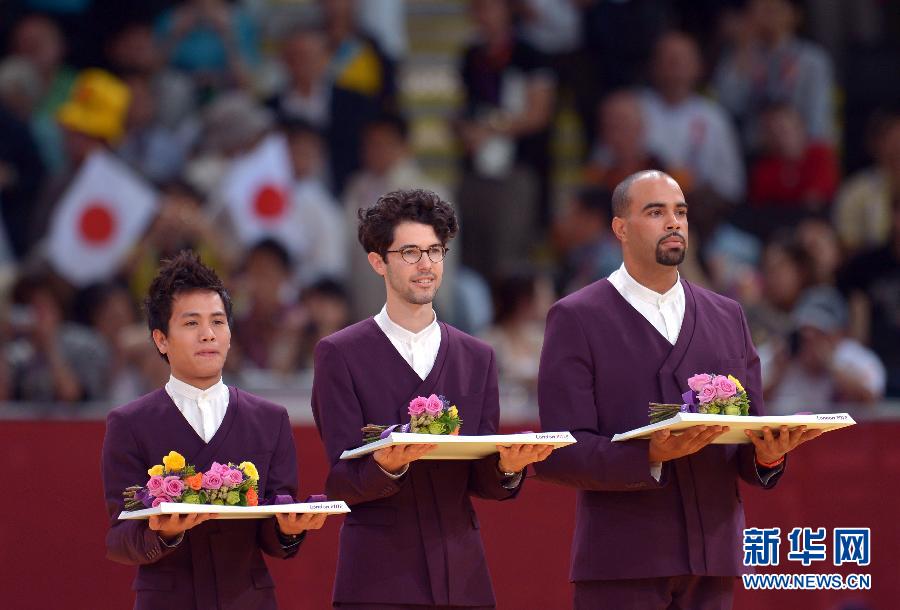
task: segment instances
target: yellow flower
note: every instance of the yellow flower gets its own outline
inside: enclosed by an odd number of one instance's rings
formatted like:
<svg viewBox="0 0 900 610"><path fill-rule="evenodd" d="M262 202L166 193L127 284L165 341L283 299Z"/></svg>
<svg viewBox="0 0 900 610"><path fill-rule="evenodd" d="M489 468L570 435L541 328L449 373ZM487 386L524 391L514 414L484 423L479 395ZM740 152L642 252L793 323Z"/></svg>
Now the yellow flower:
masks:
<svg viewBox="0 0 900 610"><path fill-rule="evenodd" d="M456 406L452 405L448 410L448 414L450 417L454 417L454 418L458 416L458 410Z"/></svg>
<svg viewBox="0 0 900 610"><path fill-rule="evenodd" d="M168 455L163 457L163 463L167 471L172 472L176 472L182 470L185 466L185 458L180 454L174 451L170 451Z"/></svg>
<svg viewBox="0 0 900 610"><path fill-rule="evenodd" d="M164 471L164 466L157 464L150 468L147 472L149 476L161 476Z"/></svg>
<svg viewBox="0 0 900 610"><path fill-rule="evenodd" d="M737 388L739 392L745 392L744 388L739 380L733 376L729 374L727 377L732 383L734 383Z"/></svg>
<svg viewBox="0 0 900 610"><path fill-rule="evenodd" d="M259 481L259 476L258 471L253 463L248 461L244 461L239 465L239 469L247 476L254 481Z"/></svg>

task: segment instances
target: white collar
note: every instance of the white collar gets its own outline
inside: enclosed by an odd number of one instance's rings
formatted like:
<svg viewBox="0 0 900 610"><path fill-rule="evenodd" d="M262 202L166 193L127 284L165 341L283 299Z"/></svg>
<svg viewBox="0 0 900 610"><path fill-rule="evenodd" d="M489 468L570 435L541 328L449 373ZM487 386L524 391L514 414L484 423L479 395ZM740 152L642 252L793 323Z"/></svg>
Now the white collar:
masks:
<svg viewBox="0 0 900 610"><path fill-rule="evenodd" d="M220 394L227 391L227 386L225 386L221 377L217 383L205 390L193 386L176 378L171 373L167 386L172 392L188 400L197 401L201 398L212 395Z"/></svg>
<svg viewBox="0 0 900 610"><path fill-rule="evenodd" d="M672 287L664 293L659 293L641 284L630 275L627 270L623 262L619 270L621 274L621 280L624 288L637 298L649 304L656 305L671 298L679 293L682 289L680 282L680 274L676 269L676 281Z"/></svg>
<svg viewBox="0 0 900 610"><path fill-rule="evenodd" d="M385 304L382 309L375 317L376 323L386 332L392 334L399 339L408 342L415 342L431 334L434 330L438 328L436 312L433 312L434 317L431 323L422 330L417 333L410 331L395 323L388 314Z"/></svg>

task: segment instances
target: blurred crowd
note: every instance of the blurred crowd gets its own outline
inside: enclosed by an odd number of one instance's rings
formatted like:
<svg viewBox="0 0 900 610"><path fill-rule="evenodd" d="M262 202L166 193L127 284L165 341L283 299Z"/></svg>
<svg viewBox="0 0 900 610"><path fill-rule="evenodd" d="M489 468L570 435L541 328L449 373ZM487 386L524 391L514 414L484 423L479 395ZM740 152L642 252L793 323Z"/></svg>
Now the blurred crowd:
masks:
<svg viewBox="0 0 900 610"><path fill-rule="evenodd" d="M198 0L115 3L98 0L21 0L0 9L0 401L124 403L164 383L169 371L152 347L140 305L160 259L192 247L227 280L235 305L234 337L226 371L230 382L276 384L308 374L316 340L380 310L384 296L381 280L371 272L355 235L356 211L391 189L431 187L455 205L463 227L446 260L445 282L436 304L438 317L490 342L497 351L504 401L533 409L544 318L554 300L608 275L621 264L620 249L610 229L612 188L638 169L660 168L679 180L690 206L690 248L682 276L742 302L760 355L769 410L788 413L900 399L900 79L896 79L900 20L892 2L806 0L476 0L442 3L460 9L470 25L454 74L459 103L444 119L458 166L444 185L425 172L416 152L416 115L405 92L404 68L413 60L405 16L416 0L307 0L295 20L271 19L275 2ZM123 161L160 193L154 217L109 276L85 286L69 280L47 260L54 215L86 160L101 150ZM232 163L275 133L285 139L292 173L292 240L269 236L250 244L238 240L217 192ZM574 117L577 136L575 172L560 171L560 117Z"/></svg>

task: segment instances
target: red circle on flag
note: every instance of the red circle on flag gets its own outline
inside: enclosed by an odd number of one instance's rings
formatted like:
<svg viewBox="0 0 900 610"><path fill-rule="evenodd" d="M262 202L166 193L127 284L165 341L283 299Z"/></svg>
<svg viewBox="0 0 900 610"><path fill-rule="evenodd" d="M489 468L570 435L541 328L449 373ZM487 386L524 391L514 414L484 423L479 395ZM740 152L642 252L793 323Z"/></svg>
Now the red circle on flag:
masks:
<svg viewBox="0 0 900 610"><path fill-rule="evenodd" d="M113 235L115 228L115 219L111 211L111 206L105 202L101 201L94 201L85 206L80 218L79 226L81 235L84 240L93 245L100 245L110 240Z"/></svg>
<svg viewBox="0 0 900 610"><path fill-rule="evenodd" d="M278 187L271 185L265 185L259 189L254 200L254 209L256 214L260 217L266 220L273 220L283 215L287 206L284 192Z"/></svg>

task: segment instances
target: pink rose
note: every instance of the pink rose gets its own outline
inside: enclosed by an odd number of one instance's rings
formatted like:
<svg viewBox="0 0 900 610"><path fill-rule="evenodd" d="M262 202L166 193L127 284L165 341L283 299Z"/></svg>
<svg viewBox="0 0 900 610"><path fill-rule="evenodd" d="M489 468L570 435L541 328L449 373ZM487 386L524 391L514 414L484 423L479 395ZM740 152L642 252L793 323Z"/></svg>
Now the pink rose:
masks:
<svg viewBox="0 0 900 610"><path fill-rule="evenodd" d="M418 416L422 415L425 411L428 400L424 397L418 396L411 401L409 405L409 414L412 416Z"/></svg>
<svg viewBox="0 0 900 610"><path fill-rule="evenodd" d="M439 415L443 408L443 403L434 393L428 397L427 402L425 409L426 413L431 416L435 416Z"/></svg>
<svg viewBox="0 0 900 610"><path fill-rule="evenodd" d="M202 475L202 481L201 485L203 489L215 490L219 489L223 484L223 479L221 475L215 472L209 471Z"/></svg>
<svg viewBox="0 0 900 610"><path fill-rule="evenodd" d="M733 396L737 393L737 386L725 376L719 375L713 379L712 385L716 390L718 398L729 398Z"/></svg>
<svg viewBox="0 0 900 610"><path fill-rule="evenodd" d="M164 486L165 494L171 497L179 497L184 489L184 482L177 476L171 475L164 478Z"/></svg>
<svg viewBox="0 0 900 610"><path fill-rule="evenodd" d="M695 392L700 392L704 386L708 384L712 381L712 377L708 374L697 374L689 378L687 382L691 390Z"/></svg>
<svg viewBox="0 0 900 610"><path fill-rule="evenodd" d="M152 496L157 497L165 493L164 484L164 480L162 476L158 475L153 475L148 481L146 486L149 492Z"/></svg>
<svg viewBox="0 0 900 610"><path fill-rule="evenodd" d="M214 461L207 472L214 473L223 477L229 469L227 465L218 463Z"/></svg>
<svg viewBox="0 0 900 610"><path fill-rule="evenodd" d="M174 502L171 498L165 495L161 495L157 497L152 501L152 507L156 507L160 504L164 502Z"/></svg>
<svg viewBox="0 0 900 610"><path fill-rule="evenodd" d="M698 399L701 404L706 404L714 400L717 396L717 391L715 387L711 384L710 384L703 387L699 392Z"/></svg>
<svg viewBox="0 0 900 610"><path fill-rule="evenodd" d="M223 478L226 483L231 486L236 486L240 485L243 481L243 473L236 469L229 469Z"/></svg>

